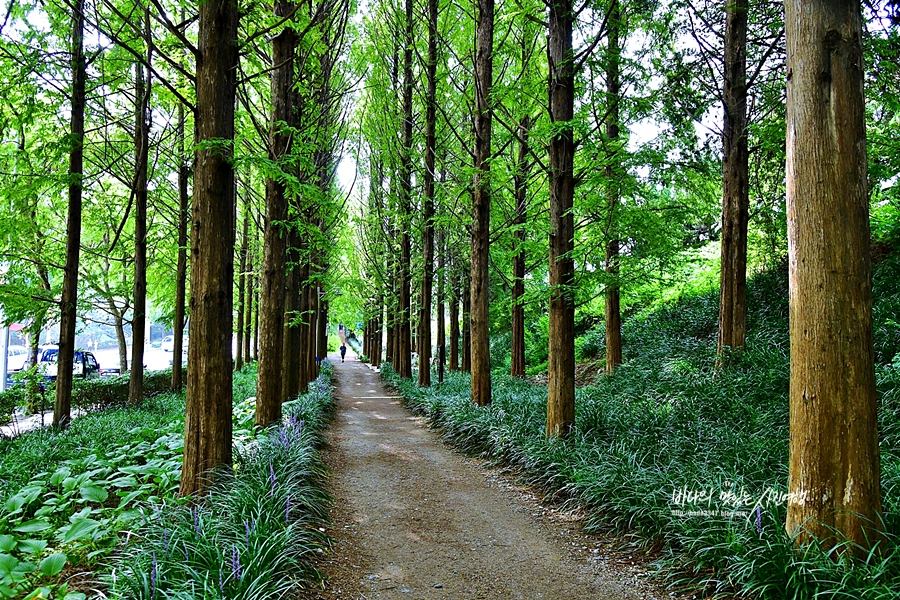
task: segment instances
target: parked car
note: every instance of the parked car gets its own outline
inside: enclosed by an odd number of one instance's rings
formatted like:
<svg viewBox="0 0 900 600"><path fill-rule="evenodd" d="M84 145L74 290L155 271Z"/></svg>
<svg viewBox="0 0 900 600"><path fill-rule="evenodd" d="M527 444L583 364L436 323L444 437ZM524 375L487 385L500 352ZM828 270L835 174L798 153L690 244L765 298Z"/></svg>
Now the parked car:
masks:
<svg viewBox="0 0 900 600"><path fill-rule="evenodd" d="M100 376L100 368L99 364L94 356L91 352L76 350L73 363L73 377L88 378ZM55 382L57 375L57 362L59 354L59 347L49 347L42 353L39 367L43 372L45 378Z"/></svg>
<svg viewBox="0 0 900 600"><path fill-rule="evenodd" d="M9 345L7 352L7 372L10 373L22 370L28 358L28 352L26 346L16 345Z"/></svg>

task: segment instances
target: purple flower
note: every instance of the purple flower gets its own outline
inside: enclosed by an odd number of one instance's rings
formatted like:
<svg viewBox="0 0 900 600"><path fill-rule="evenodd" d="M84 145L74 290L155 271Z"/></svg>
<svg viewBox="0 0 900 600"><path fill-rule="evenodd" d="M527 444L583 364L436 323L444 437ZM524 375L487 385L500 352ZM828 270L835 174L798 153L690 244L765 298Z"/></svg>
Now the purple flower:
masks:
<svg viewBox="0 0 900 600"><path fill-rule="evenodd" d="M219 573L219 585L220 591L224 596L224 591L223 578L222 571L220 568Z"/></svg>
<svg viewBox="0 0 900 600"><path fill-rule="evenodd" d="M244 522L245 528L245 538L246 544L249 548L250 543L249 542L249 538L251 530L250 524L249 521L245 520Z"/></svg>
<svg viewBox="0 0 900 600"><path fill-rule="evenodd" d="M761 533L762 525L761 511L761 507L757 505L756 510L755 525L757 533Z"/></svg>
<svg viewBox="0 0 900 600"><path fill-rule="evenodd" d="M151 599L155 599L156 595L156 591L157 575L158 565L157 558L155 552L152 555L152 566L150 574Z"/></svg>
<svg viewBox="0 0 900 600"><path fill-rule="evenodd" d="M194 526L195 532L199 535L200 533L199 516L197 508L193 507L191 510Z"/></svg>
<svg viewBox="0 0 900 600"><path fill-rule="evenodd" d="M240 556L239 551L236 546L233 546L232 551L231 568L232 566L232 578L240 580L241 576L241 571Z"/></svg>

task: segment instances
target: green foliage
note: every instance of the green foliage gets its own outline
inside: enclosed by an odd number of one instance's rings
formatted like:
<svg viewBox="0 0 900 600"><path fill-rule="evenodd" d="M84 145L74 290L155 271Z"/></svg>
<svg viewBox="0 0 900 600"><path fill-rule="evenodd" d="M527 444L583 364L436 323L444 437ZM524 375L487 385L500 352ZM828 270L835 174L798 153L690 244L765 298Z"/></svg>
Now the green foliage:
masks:
<svg viewBox="0 0 900 600"><path fill-rule="evenodd" d="M323 490L327 472L316 450L332 409L330 382L332 369L326 360L319 378L310 385L310 392L285 404L285 421L259 435L254 446L237 453L234 471L219 471L216 482L202 504L164 503L144 512L140 536L110 566L115 575L108 578L111 598L145 599L166 598L206 598L249 599L280 598L297 586L320 582L321 577L311 564L314 556L328 545L323 527L327 522L330 499Z"/></svg>
<svg viewBox="0 0 900 600"><path fill-rule="evenodd" d="M494 462L517 467L527 482L586 509L585 528L635 534L647 546L665 542L655 567L672 588L709 594L744 593L758 598L811 597L894 598L900 590L900 359L881 363L877 370L881 443L885 546L865 561L838 560L813 545L798 554L784 530L788 443L788 381L789 377L786 273L775 270L756 275L750 282L747 349L726 370L715 370L717 292L686 295L680 301L628 320L624 326L626 361L614 375L601 377L593 386L577 390L576 428L568 441L545 439L546 387L494 373L492 405L481 409L471 403L468 375L450 372L445 382L422 390L411 381L400 380L387 364L381 372L386 381L400 390L410 409L425 416L450 444ZM886 262L876 266L876 314L886 315L900 296L894 265ZM680 490L713 492L710 501L697 502L677 497ZM892 337L876 335L880 355L886 356Z"/></svg>

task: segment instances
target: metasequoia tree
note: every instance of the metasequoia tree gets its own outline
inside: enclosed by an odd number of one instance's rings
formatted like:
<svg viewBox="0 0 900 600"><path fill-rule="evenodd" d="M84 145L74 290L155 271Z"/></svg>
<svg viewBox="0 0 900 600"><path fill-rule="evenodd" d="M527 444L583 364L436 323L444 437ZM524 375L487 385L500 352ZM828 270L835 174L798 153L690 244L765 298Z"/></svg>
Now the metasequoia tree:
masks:
<svg viewBox="0 0 900 600"><path fill-rule="evenodd" d="M734 0L725 3L724 73L723 96L724 117L723 140L723 187L718 352L721 356L728 349L741 350L745 342L746 320L746 276L749 206L749 159L747 133L747 54L748 0Z"/></svg>
<svg viewBox="0 0 900 600"><path fill-rule="evenodd" d="M172 389L176 390L182 388L183 372L182 358L183 352L183 337L185 326L185 315L187 272L187 245L188 213L190 200L188 191L189 175L188 159L185 153L185 109L183 104L179 103L176 137L178 165L178 204L177 241L178 245L176 273L176 290L173 329L173 361L171 385Z"/></svg>
<svg viewBox="0 0 900 600"><path fill-rule="evenodd" d="M235 0L210 0L200 4L196 81L197 106L195 127L197 139L192 210L191 246L190 343L183 465L180 492L184 496L205 492L210 482L208 470L232 463L232 410L231 351L235 225L233 152L235 96L237 80L238 50L236 41L239 17L238 4Z"/></svg>
<svg viewBox="0 0 900 600"><path fill-rule="evenodd" d="M411 360L412 344L411 337L411 248L410 231L412 192L413 112L413 11L414 5L413 0L405 0L405 27L403 36L404 42L402 66L402 113L398 203L399 207L400 251L398 270L398 309L395 321L395 359L394 366L401 377L408 378L412 375Z"/></svg>
<svg viewBox="0 0 900 600"><path fill-rule="evenodd" d="M831 548L845 536L862 554L880 538L881 495L872 327L872 294L869 231L861 11L856 0L785 1L787 45L787 190L790 314L790 466L787 532L804 544L812 535Z"/></svg>
<svg viewBox="0 0 900 600"><path fill-rule="evenodd" d="M606 286L605 301L606 373L612 373L618 365L622 363L622 346L620 296L620 290L618 281L619 267L618 263L620 246L616 226L617 216L616 212L620 201L619 172L616 163L620 154L615 147L619 137L620 109L620 47L619 43L622 18L618 0L612 0L610 4L607 32L607 65L606 69L608 105L606 119L606 135L612 147L612 157L606 167L609 220L608 240L606 246L605 269L611 280Z"/></svg>
<svg viewBox="0 0 900 600"><path fill-rule="evenodd" d="M489 273L491 187L490 173L492 114L490 94L493 78L494 0L479 0L475 37L475 100L474 123L475 132L472 222L470 288L470 317L472 392L472 402L483 407L491 402L489 319Z"/></svg>
<svg viewBox="0 0 900 600"><path fill-rule="evenodd" d="M272 172L266 183L266 208L262 263L260 277L260 353L255 425L265 427L281 418L281 403L285 398L282 392L282 361L284 333L285 293L285 277L288 234L285 224L288 214L288 201L283 178ZM279 168L279 160L288 154L292 131L292 90L296 36L288 24L272 41L272 54L273 68L271 78L272 121L270 130L269 159ZM292 14L294 7L292 2L278 1L273 5L276 19Z"/></svg>
<svg viewBox="0 0 900 600"><path fill-rule="evenodd" d="M425 125L425 156L423 214L424 223L423 242L423 267L420 300L419 335L420 347L418 371L418 382L420 386L429 386L431 382L431 323L434 253L435 238L434 229L435 160L436 131L436 87L438 4L437 0L427 0L428 48L426 62Z"/></svg>
<svg viewBox="0 0 900 600"><path fill-rule="evenodd" d="M132 193L134 198L134 239L135 243L132 326L132 359L129 386L129 400L135 404L143 400L143 360L146 331L147 269L147 211L150 116L149 107L151 84L149 67L152 63L152 45L147 43L146 67L139 63L135 63L135 127L134 138L136 171ZM145 10L146 29L149 37L150 21L149 10Z"/></svg>
<svg viewBox="0 0 900 600"><path fill-rule="evenodd" d="M512 311L511 328L511 376L516 377L525 377L526 371L525 326L525 312L523 304L525 290L526 256L525 244L527 237L526 227L528 212L528 179L530 162L528 137L531 125L531 118L527 115L518 125L519 141L514 180L515 214L513 222L515 229L514 236L516 243L513 264Z"/></svg>
<svg viewBox="0 0 900 600"><path fill-rule="evenodd" d="M575 148L572 125L574 102L575 69L572 37L574 13L571 0L552 0L549 10L549 35L548 42L550 115L553 125L553 133L549 145L550 205L550 299L549 322L548 397L546 432L548 436L565 437L574 423L575 403L574 302L572 286L574 278L574 264L571 254L574 247L574 219L572 213L574 194L574 162Z"/></svg>
<svg viewBox="0 0 900 600"><path fill-rule="evenodd" d="M53 426L66 429L71 419L70 415L76 323L77 294L81 233L82 205L83 149L85 128L86 64L84 52L84 0L76 0L72 12L71 62L72 80L69 147L69 166L66 259L61 304L60 333Z"/></svg>

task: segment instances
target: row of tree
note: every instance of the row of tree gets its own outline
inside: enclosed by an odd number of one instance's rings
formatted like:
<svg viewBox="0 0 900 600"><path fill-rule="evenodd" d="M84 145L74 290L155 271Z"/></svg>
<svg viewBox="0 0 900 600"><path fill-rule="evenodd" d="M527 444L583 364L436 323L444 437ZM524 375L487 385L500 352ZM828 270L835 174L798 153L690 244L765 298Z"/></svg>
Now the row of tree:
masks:
<svg viewBox="0 0 900 600"><path fill-rule="evenodd" d="M0 292L7 318L30 321L34 355L41 330L56 317L60 321L59 365L72 365L77 323L98 306L113 317L119 336L122 370L126 370L126 327L131 326L130 399L142 399L143 357L148 299L174 329L173 389L179 389L184 378L181 361L183 339L189 339L183 495L204 491L209 469L231 464L231 371L255 357L260 361L256 423L265 426L280 418L281 402L305 390L327 349L328 302L337 287L332 269L343 201L334 180L344 137L343 115L348 84L342 67L351 6L342 0L241 7L235 1L211 1L198 6L152 0L121 3L79 0L72 4L10 2L0 32L3 97L0 114L3 169L9 173L2 185L5 271ZM65 428L69 422L73 370L59 367L53 425Z"/></svg>
<svg viewBox="0 0 900 600"><path fill-rule="evenodd" d="M865 30L859 3L814 3L803 20L779 3L637 3L620 0L536 3L481 0L466 6L438 1L382 0L371 5L355 65L366 84L360 98L358 159L370 182L358 219L363 275L371 284L363 351L379 363L384 353L401 377L413 376L412 351L418 352L418 384L430 385L435 318L438 374L447 366L471 371L473 403L487 405L491 397L491 333L511 331L510 368L514 377L526 374L526 310L536 317L547 311L548 436L566 437L575 421L575 337L603 301L607 373L622 362L622 291L634 306L643 281L663 278L711 238L720 241L719 367L724 368L745 345L748 258L753 250L773 260L789 253L792 285L792 496L787 527L791 532L803 525L824 538L834 526L865 547L880 508L871 331L868 206L896 199L895 173L876 166L897 161L896 144L876 145L866 158L866 125L883 140L885 121L897 123L897 114L883 89L898 90L896 70L885 66L896 58L897 20L890 4L867 6ZM862 82L867 76L872 87L868 123ZM824 431L848 443L820 445ZM825 168L836 175L834 181L818 174ZM861 362L847 367L850 354Z"/></svg>

